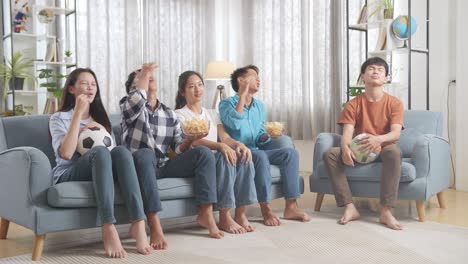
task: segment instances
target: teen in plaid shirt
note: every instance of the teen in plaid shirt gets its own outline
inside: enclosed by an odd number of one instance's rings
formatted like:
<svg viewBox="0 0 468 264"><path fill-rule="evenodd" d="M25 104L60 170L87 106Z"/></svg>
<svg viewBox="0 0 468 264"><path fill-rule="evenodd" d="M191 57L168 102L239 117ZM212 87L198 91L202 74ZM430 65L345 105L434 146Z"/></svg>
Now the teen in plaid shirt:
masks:
<svg viewBox="0 0 468 264"><path fill-rule="evenodd" d="M150 228L150 244L156 249L165 249L167 246L157 213L162 210L157 185L157 179L169 177L179 177L184 178L195 177L195 185L196 199L200 206L199 215L196 222L204 227L208 228L210 235L215 238L221 238L225 235L217 227L213 214L213 203L217 203L216 184L216 175L215 160L209 148L202 146L192 147L192 142L206 136L189 136L183 139L179 122L174 111L158 101L157 96L156 82L153 76L157 65L153 63L143 64L142 69L131 73L126 83L127 96L121 99L120 106L122 113L122 142L132 151L139 181L145 210ZM168 159L168 153L172 148L178 155L173 159Z"/></svg>

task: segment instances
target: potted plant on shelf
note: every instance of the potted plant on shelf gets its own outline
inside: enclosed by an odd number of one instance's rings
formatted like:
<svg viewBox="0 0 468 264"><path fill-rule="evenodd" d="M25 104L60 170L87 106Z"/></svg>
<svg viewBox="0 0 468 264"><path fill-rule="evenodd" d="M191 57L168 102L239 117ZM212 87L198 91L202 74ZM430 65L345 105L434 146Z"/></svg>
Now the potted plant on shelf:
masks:
<svg viewBox="0 0 468 264"><path fill-rule="evenodd" d="M67 76L68 75L58 74L53 70L51 69L38 69L39 73L38 78L41 79L45 79L45 82L40 83L40 87L47 88L48 92L52 94L54 98L60 99L62 96L63 90L60 84L60 79L66 78Z"/></svg>
<svg viewBox="0 0 468 264"><path fill-rule="evenodd" d="M369 16L369 18L383 11L383 19L393 19L394 7L394 5L393 0L379 0L374 3L375 8Z"/></svg>
<svg viewBox="0 0 468 264"><path fill-rule="evenodd" d="M4 112L4 104L10 89L18 90L22 90L25 81L37 81L36 78L30 69L34 64L32 59L25 57L21 51L17 51L19 52L14 53L13 58L9 60L5 58L5 61L0 63L0 78L3 82L3 92L0 93L1 106L0 112ZM12 83L14 78L14 84Z"/></svg>
<svg viewBox="0 0 468 264"><path fill-rule="evenodd" d="M71 58L72 52L70 50L66 50L64 54L65 54L65 62L68 63L72 63L72 56Z"/></svg>

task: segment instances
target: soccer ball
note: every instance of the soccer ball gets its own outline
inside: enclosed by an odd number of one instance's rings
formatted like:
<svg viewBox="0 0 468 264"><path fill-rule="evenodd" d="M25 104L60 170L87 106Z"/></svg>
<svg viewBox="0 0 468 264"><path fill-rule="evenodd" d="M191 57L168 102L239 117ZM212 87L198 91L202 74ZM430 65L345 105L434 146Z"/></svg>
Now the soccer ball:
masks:
<svg viewBox="0 0 468 264"><path fill-rule="evenodd" d="M78 145L77 150L82 156L88 151L94 147L99 146L104 146L111 150L115 145L110 134L105 129L98 127L92 127L82 131L79 136L78 141Z"/></svg>
<svg viewBox="0 0 468 264"><path fill-rule="evenodd" d="M359 163L366 164L375 161L378 157L381 151L381 147L380 146L372 151L371 152L361 151L359 149L362 145L358 144L358 141L367 136L366 132L361 134L357 135L352 141L350 145L351 150L354 154L356 158L355 157L355 161Z"/></svg>

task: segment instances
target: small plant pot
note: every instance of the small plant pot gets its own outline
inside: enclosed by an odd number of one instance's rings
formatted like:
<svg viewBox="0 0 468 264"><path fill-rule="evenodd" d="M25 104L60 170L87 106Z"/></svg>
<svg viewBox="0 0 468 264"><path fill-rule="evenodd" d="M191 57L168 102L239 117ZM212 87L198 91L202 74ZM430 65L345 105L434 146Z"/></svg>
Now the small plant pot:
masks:
<svg viewBox="0 0 468 264"><path fill-rule="evenodd" d="M13 79L10 79L9 84L10 90L23 90L24 80L24 78L15 78L15 84L13 88Z"/></svg>
<svg viewBox="0 0 468 264"><path fill-rule="evenodd" d="M64 59L65 63L69 63L69 64L73 63L73 58L71 57L65 57Z"/></svg>

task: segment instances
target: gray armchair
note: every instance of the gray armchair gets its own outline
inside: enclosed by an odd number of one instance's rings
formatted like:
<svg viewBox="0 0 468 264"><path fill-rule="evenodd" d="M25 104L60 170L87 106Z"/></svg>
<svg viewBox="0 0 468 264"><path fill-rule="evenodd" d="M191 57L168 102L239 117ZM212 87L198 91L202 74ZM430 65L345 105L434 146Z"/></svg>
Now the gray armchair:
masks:
<svg viewBox="0 0 468 264"><path fill-rule="evenodd" d="M401 134L398 144L401 149L403 157L402 161L401 176L398 194L398 198L402 200L415 200L420 222L425 220L424 202L437 193L440 208L445 208L442 191L449 187L449 177L450 147L447 141L441 137L442 133L442 114L437 112L407 110L404 117L404 129ZM323 159L323 155L329 148L340 146L341 135L329 133L321 133L316 140L313 161L313 172L310 178L310 190L317 193L315 210L319 212L325 194L333 194ZM374 162L369 164L346 168L346 173L353 196L377 198L380 196L380 178L382 166L382 162Z"/></svg>

